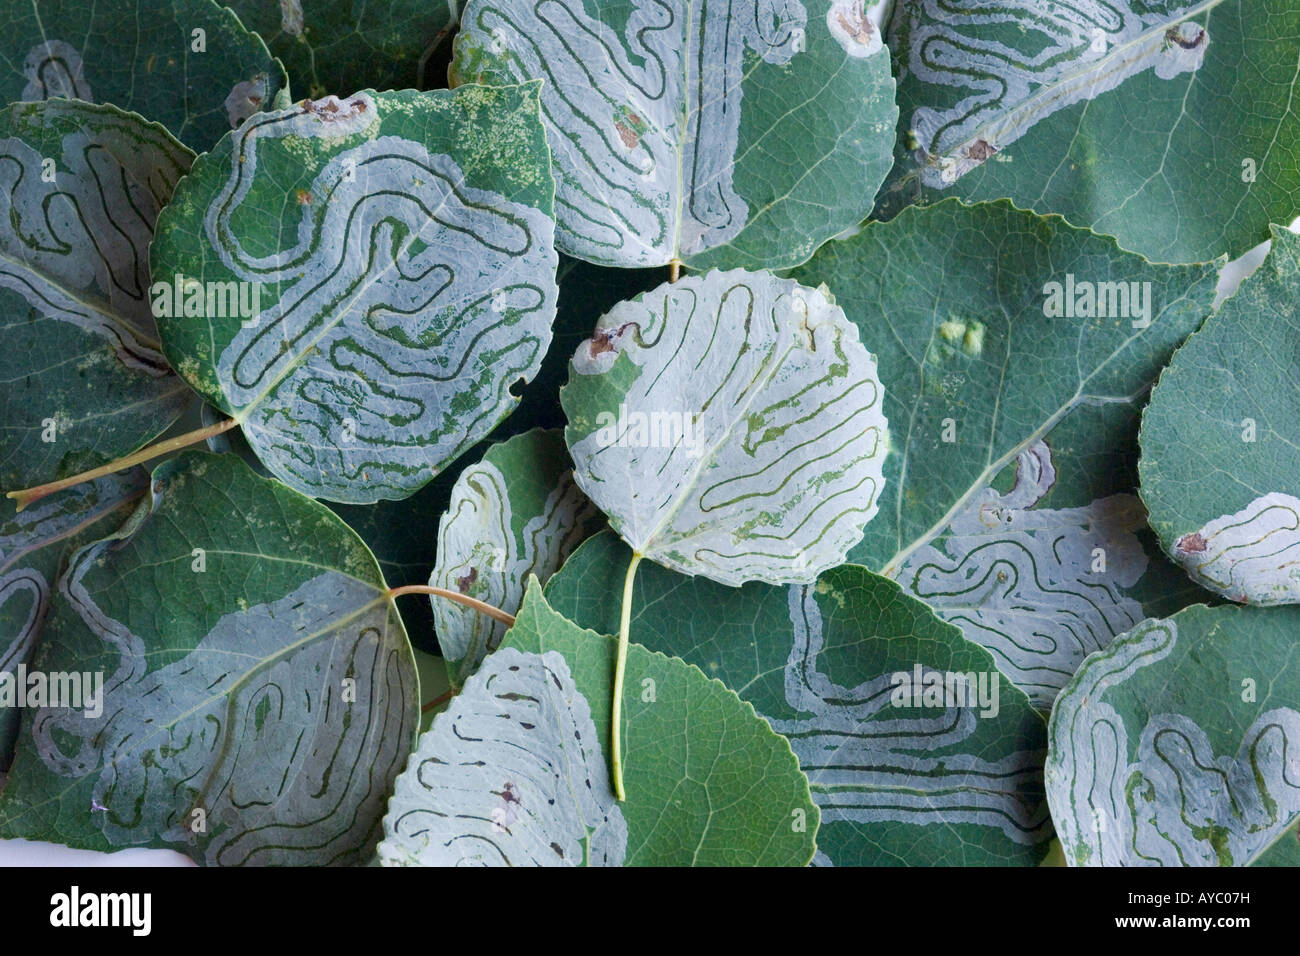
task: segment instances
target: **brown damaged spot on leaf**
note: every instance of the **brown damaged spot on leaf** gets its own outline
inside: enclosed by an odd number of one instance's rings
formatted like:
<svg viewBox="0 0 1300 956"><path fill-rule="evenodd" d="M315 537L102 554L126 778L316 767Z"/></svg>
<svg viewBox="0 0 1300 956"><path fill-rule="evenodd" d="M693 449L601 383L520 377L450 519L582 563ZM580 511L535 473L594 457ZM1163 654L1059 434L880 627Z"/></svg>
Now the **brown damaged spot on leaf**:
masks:
<svg viewBox="0 0 1300 956"><path fill-rule="evenodd" d="M626 149L634 149L640 144L641 136L646 132L648 125L644 119L637 113L625 107L620 107L619 114L615 120L614 127Z"/></svg>
<svg viewBox="0 0 1300 956"><path fill-rule="evenodd" d="M1206 551L1207 543L1203 536L1199 533L1194 533L1183 536L1178 542L1176 546L1178 551L1185 553L1202 553Z"/></svg>
<svg viewBox="0 0 1300 956"><path fill-rule="evenodd" d="M298 204L303 206L310 205L312 201L310 193L305 189L300 188L296 192L296 200Z"/></svg>
<svg viewBox="0 0 1300 956"><path fill-rule="evenodd" d="M999 151L995 146L983 139L977 139L974 143L967 147L966 154L968 158L977 162L984 162Z"/></svg>
<svg viewBox="0 0 1300 956"><path fill-rule="evenodd" d="M875 28L865 11L863 3L858 3L853 6L850 16L843 12L837 13L837 18L841 27L855 43L865 46L870 45L875 34Z"/></svg>
<svg viewBox="0 0 1300 956"><path fill-rule="evenodd" d="M588 350L591 357L617 350L618 339L620 339L629 327L637 324L630 322L622 325L615 329L598 330L589 341Z"/></svg>
<svg viewBox="0 0 1300 956"><path fill-rule="evenodd" d="M325 122L331 122L352 117L365 112L367 107L363 99L355 99L345 104L336 97L329 96L319 100L304 99L299 105L305 112L318 118ZM345 110L340 108L345 105L349 108Z"/></svg>
<svg viewBox="0 0 1300 956"><path fill-rule="evenodd" d="M639 145L640 139L639 135L633 130L621 121L617 121L614 126L626 148L631 149Z"/></svg>
<svg viewBox="0 0 1300 956"><path fill-rule="evenodd" d="M1204 44L1206 37L1206 31L1197 25L1195 34L1190 36L1184 34L1180 27L1171 27L1166 31L1165 38L1167 43L1175 44L1186 50L1195 50Z"/></svg>
<svg viewBox="0 0 1300 956"><path fill-rule="evenodd" d="M469 590L476 581L478 576L477 568L471 568L466 574L458 577L456 582L458 590L463 594L468 594Z"/></svg>

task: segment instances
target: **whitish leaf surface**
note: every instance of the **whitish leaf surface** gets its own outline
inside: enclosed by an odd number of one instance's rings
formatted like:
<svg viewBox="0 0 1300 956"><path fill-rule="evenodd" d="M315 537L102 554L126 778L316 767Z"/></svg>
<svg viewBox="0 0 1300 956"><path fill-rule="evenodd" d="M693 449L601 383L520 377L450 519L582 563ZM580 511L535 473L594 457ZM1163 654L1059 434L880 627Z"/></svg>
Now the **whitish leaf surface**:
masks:
<svg viewBox="0 0 1300 956"><path fill-rule="evenodd" d="M880 511L848 558L897 580L994 653L1000 667L1045 709L1083 658L1146 616L1136 591L1152 568L1137 537L1141 514L1128 473L1138 413L1165 360L1210 309L1215 282L1214 266L1164 267L1119 250L1113 240L999 202L972 206L950 201L905 211L888 223L873 223L853 238L828 245L795 275L808 286L825 281L876 353L891 433ZM1066 487L1052 493L1061 469L1053 457L1066 459Z"/></svg>
<svg viewBox="0 0 1300 956"><path fill-rule="evenodd" d="M1295 109L1300 8L1290 0L1160 0L1156 2L1073 0L1048 4L1019 0L991 5L972 0L918 0L895 4L889 40L899 64L900 129L896 168L881 194L886 214L906 203L956 195L969 199L1011 198L1018 203L1118 237L1120 245L1164 262L1206 261L1220 254L1239 255L1265 238L1270 221L1290 221L1300 192L1300 119Z"/></svg>
<svg viewBox="0 0 1300 956"><path fill-rule="evenodd" d="M689 574L702 574L733 586L748 580L813 582L820 571L841 563L878 507L888 435L875 359L859 340L857 327L820 291L768 274L736 270L689 277L618 305L600 319L592 338L577 348L561 401L569 422L565 435L574 461L576 482L629 544L643 556Z"/></svg>
<svg viewBox="0 0 1300 956"><path fill-rule="evenodd" d="M41 631L53 596L53 588L66 557L83 544L109 534L128 517L136 501L145 492L147 475L141 469L106 477L49 497L17 514L11 501L0 503L0 626L0 673L13 675L17 687L19 667L28 660ZM8 767L18 729L20 713L15 701L5 701L0 689L0 770Z"/></svg>
<svg viewBox="0 0 1300 956"><path fill-rule="evenodd" d="M1051 832L1042 786L1045 723L1025 694L1001 677L991 655L893 583L851 564L825 572L815 585L774 586L757 583L731 588L650 565L640 568L631 613L631 633L651 649L680 657L733 688L791 742L821 813L817 863L841 865L1033 865L1045 855ZM558 611L581 625L601 630L618 627L620 586L631 552L607 531L583 544L547 586L547 598Z"/></svg>
<svg viewBox="0 0 1300 956"><path fill-rule="evenodd" d="M897 116L888 52L859 3L842 0L746 0L740 3L633 0L595 5L572 0L470 0L456 42L452 81L505 83L544 78L543 108L556 160L558 242L565 252L594 262L624 266L664 265L675 257L694 267L778 268L802 262L821 243L865 218L890 164Z"/></svg>
<svg viewBox="0 0 1300 956"><path fill-rule="evenodd" d="M178 371L213 404L239 420L250 445L272 474L305 494L359 504L408 497L515 408L511 386L535 375L550 340L556 300L551 178L536 84L525 87L469 87L453 92L358 93L350 98L309 101L252 119L199 160L161 220L151 255L155 276L169 277L185 291L172 298L172 314L158 317L166 351ZM225 288L239 292L240 308L231 309Z"/></svg>
<svg viewBox="0 0 1300 956"><path fill-rule="evenodd" d="M288 95L284 69L269 53L261 38L247 30L230 10L212 0L98 0L90 4L75 0L19 0L8 5L5 34L0 40L0 97L4 102L62 97L112 104L163 124L175 137L196 151L203 151L253 113Z"/></svg>
<svg viewBox="0 0 1300 956"><path fill-rule="evenodd" d="M359 863L372 856L388 791L414 743L419 717L416 675L409 644L372 555L328 509L268 479L259 478L234 456L190 452L157 468L151 494L118 534L78 550L63 576L32 665L43 672L101 675L99 700L58 700L25 715L10 779L0 799L0 836L52 841L103 852L129 846L170 847L209 865Z"/></svg>
<svg viewBox="0 0 1300 956"><path fill-rule="evenodd" d="M473 597L513 615L519 609L527 579L535 575L543 585L572 550L603 523L599 514L574 483L571 466L560 431L535 429L490 447L481 461L465 468L458 477L437 529L437 561L427 583ZM505 624L465 606L435 596L430 598L440 647L454 683L459 684L476 669L485 656L498 648L506 631Z"/></svg>
<svg viewBox="0 0 1300 956"><path fill-rule="evenodd" d="M1113 494L1073 508L1036 507L1055 485L1056 473L1049 444L1040 440L1020 453L1015 463L1013 485L1004 493L989 485L981 489L934 540L913 552L894 575L903 586L997 655L1000 667L1046 712L1082 659L1146 617L1136 589L1151 564L1138 533L1146 527L1146 517L1136 494Z"/></svg>
<svg viewBox="0 0 1300 956"><path fill-rule="evenodd" d="M389 89L422 88L437 77L426 76L425 64L437 46L449 38L456 25L458 3L447 0L388 0L382 5L355 3L350 0L231 0L228 4L245 24L264 38L272 53L283 62L295 91L317 99L331 93L341 96L361 88Z"/></svg>
<svg viewBox="0 0 1300 956"><path fill-rule="evenodd" d="M586 698L578 691L564 656L555 650L536 655L507 647L494 654L420 740L409 770L398 778L386 823L387 838L379 845L379 859L386 865L438 865L476 863L492 865L623 865L627 847L627 823L606 779L604 757ZM467 740L479 744L470 751Z"/></svg>
<svg viewBox="0 0 1300 956"><path fill-rule="evenodd" d="M631 644L627 683L642 692L630 696L626 711L625 802L616 802L609 785L609 689L616 646L614 639L581 629L550 608L534 579L503 647L489 657L420 742L391 802L379 855L384 862L429 865L804 865L813 855L818 815L790 746L733 693L685 663Z"/></svg>
<svg viewBox="0 0 1300 956"><path fill-rule="evenodd" d="M1300 674L1295 648L1300 610L1192 606L1167 619L1151 619L1089 658L1059 697L1052 716L1046 776L1048 799L1068 864L1079 866L1185 866L1300 865Z"/></svg>
<svg viewBox="0 0 1300 956"><path fill-rule="evenodd" d="M112 107L59 100L47 102L14 104L0 112L0 330L6 346L0 356L0 487L6 490L27 487L112 460L137 449L166 429L190 400L190 390L171 371L161 351L151 310L148 249L157 215L193 161L193 154L158 126Z"/></svg>
<svg viewBox="0 0 1300 956"><path fill-rule="evenodd" d="M1276 226L1269 258L1175 355L1155 388L1142 420L1141 491L1164 549L1199 584L1234 601L1265 605L1300 603L1300 387L1300 238Z"/></svg>

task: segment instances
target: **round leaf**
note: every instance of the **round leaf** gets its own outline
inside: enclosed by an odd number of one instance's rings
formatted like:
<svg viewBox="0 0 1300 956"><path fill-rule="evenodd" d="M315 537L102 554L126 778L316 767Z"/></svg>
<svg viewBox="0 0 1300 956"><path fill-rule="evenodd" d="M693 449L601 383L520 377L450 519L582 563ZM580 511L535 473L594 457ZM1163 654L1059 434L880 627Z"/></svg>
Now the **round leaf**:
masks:
<svg viewBox="0 0 1300 956"><path fill-rule="evenodd" d="M0 798L0 834L105 851L131 846L171 847L209 865L270 864L316 865L365 862L373 852L388 789L408 757L419 723L418 686L410 646L372 554L327 508L253 472L235 456L190 452L154 470L151 496L116 535L81 548L70 560L31 668L45 674L82 675L82 698L29 701L10 778Z"/></svg>
<svg viewBox="0 0 1300 956"><path fill-rule="evenodd" d="M551 212L553 186L535 85L433 92L359 93L345 100L309 101L252 119L199 160L160 222L152 258L155 278L162 277L160 325L167 354L180 373L212 403L237 419L254 451L276 478L307 494L355 504L407 497L493 428L517 403L509 388L535 375L550 340L557 295Z"/></svg>
<svg viewBox="0 0 1300 956"><path fill-rule="evenodd" d="M637 553L669 567L734 585L750 580L812 582L821 570L840 564L877 508L888 434L875 360L859 341L856 328L824 294L770 274L735 271L688 277L621 304L602 317L592 338L578 348L561 399L569 424L565 432L578 484Z"/></svg>
<svg viewBox="0 0 1300 956"><path fill-rule="evenodd" d="M1138 414L1163 363L1210 309L1217 275L1214 266L1160 266L1120 249L1113 240L1001 202L971 205L947 201L909 209L887 223L871 223L854 237L825 246L795 277L809 286L824 281L877 354L892 437L880 510L849 559L897 580L994 653L1001 669L1045 709L1082 659L1150 613L1144 602L1161 599L1169 578L1143 544L1132 471Z"/></svg>

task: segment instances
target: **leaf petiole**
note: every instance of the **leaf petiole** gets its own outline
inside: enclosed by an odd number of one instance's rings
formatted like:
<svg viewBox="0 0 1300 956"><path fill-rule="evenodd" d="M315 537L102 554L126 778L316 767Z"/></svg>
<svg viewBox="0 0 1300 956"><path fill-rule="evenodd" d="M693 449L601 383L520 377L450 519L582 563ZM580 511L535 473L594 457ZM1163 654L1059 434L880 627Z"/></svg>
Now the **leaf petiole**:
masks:
<svg viewBox="0 0 1300 956"><path fill-rule="evenodd" d="M425 703L421 707L421 714L425 713L451 700L458 693L454 690L449 690L433 699Z"/></svg>
<svg viewBox="0 0 1300 956"><path fill-rule="evenodd" d="M237 419L231 418L154 444L102 466L68 477L22 490L7 492L6 497L16 500L16 511L20 512L29 505L49 495L104 476L125 470L171 452L193 445L229 430L239 424Z"/></svg>
<svg viewBox="0 0 1300 956"><path fill-rule="evenodd" d="M643 556L634 551L626 572L622 601L618 647L614 673L611 727L611 751L612 785L617 800L625 801L623 778L621 736L622 701L629 640L631 603L636 570Z"/></svg>
<svg viewBox="0 0 1300 956"><path fill-rule="evenodd" d="M514 626L515 618L507 612L487 603L452 590L426 585L406 585L395 588L389 588L386 593L391 598L409 594L423 594L436 596L459 603L504 623L508 626Z"/></svg>

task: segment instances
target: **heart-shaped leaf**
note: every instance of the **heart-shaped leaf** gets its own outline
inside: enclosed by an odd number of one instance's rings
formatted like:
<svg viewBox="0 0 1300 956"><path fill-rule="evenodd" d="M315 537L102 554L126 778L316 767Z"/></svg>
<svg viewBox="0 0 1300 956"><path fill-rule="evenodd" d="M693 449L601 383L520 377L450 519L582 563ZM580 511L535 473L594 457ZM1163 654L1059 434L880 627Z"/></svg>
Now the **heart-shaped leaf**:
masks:
<svg viewBox="0 0 1300 956"><path fill-rule="evenodd" d="M380 6L343 0L229 0L228 4L249 28L256 31L283 63L295 88L315 100L331 93L340 96L360 88L388 89L425 88L425 64L434 49L450 37L457 23L457 3L446 0L388 0Z"/></svg>
<svg viewBox="0 0 1300 956"><path fill-rule="evenodd" d="M821 812L818 863L844 865L1032 865L1043 858L1051 833L1041 780L1046 727L1025 695L1000 677L992 656L890 581L848 564L824 573L814 586L748 584L738 590L652 566L643 568L631 612L633 633L651 649L677 655L733 688L791 742ZM549 582L545 593L555 610L583 626L606 631L619 625L618 589L631 553L608 531L585 542Z"/></svg>
<svg viewBox="0 0 1300 956"><path fill-rule="evenodd" d="M169 427L193 396L172 372L161 352L150 304L148 250L156 217L193 161L193 154L156 125L114 108L64 100L14 104L0 111L0 325L6 345L0 356L0 377L6 384L0 395L0 486L10 489L36 484L131 453Z"/></svg>
<svg viewBox="0 0 1300 956"><path fill-rule="evenodd" d="M0 503L0 618L0 673L12 678L14 685L25 683L18 668L27 661L41 631L53 596L52 589L66 557L84 544L117 530L147 486L147 474L138 468L119 476L108 476L51 497L18 514L8 500ZM13 702L3 700L4 691L0 688L0 771L8 768L12 755L12 746L18 731L20 711Z"/></svg>
<svg viewBox="0 0 1300 956"><path fill-rule="evenodd" d="M1077 866L1185 866L1300 865L1300 678L1295 636L1300 627L1300 610L1192 606L1167 619L1150 619L1087 660L1059 697L1050 722L1046 778L1048 798L1067 862Z"/></svg>
<svg viewBox="0 0 1300 956"><path fill-rule="evenodd" d="M468 595L513 615L520 607L526 582L533 575L543 584L577 545L602 525L599 514L574 483L562 435L558 430L533 430L490 447L481 461L465 468L458 477L437 531L437 560L428 584ZM505 623L434 595L431 599L439 646L448 663L452 683L460 685L501 642L506 632Z"/></svg>
<svg viewBox="0 0 1300 956"><path fill-rule="evenodd" d="M573 0L542 4L527 0L472 0L465 9L451 73L453 81L503 83L544 78L543 108L556 159L558 242L565 252L594 262L625 266L663 265L677 259L699 269L715 267L786 268L805 260L819 244L864 219L890 166L897 115L888 53L859 2L697 2L642 0L598 7Z"/></svg>
<svg viewBox="0 0 1300 956"><path fill-rule="evenodd" d="M250 445L272 474L303 493L354 504L406 497L418 489L513 410L512 384L533 378L550 341L556 294L549 160L535 85L433 92L359 93L346 100L309 101L252 119L197 162L160 222L152 253L154 275L174 282L158 317L166 351L178 371L212 403L238 420Z"/></svg>
<svg viewBox="0 0 1300 956"><path fill-rule="evenodd" d="M408 757L419 723L418 689L411 651L387 588L369 551L327 508L254 473L234 456L189 452L155 469L151 495L117 534L78 550L63 576L31 668L51 677L79 677L80 696L29 701L10 779L0 798L0 836L47 840L106 851L128 846L171 847L209 865L362 863L373 853L388 789Z"/></svg>
<svg viewBox="0 0 1300 956"><path fill-rule="evenodd" d="M1198 583L1234 601L1265 605L1300 603L1300 407L1296 397L1300 382L1300 317L1295 306L1300 295L1300 238L1276 226L1269 258L1174 356L1153 392L1141 424L1141 493L1164 549Z"/></svg>
<svg viewBox="0 0 1300 956"><path fill-rule="evenodd" d="M1001 668L1045 709L1083 658L1145 617L1147 571L1154 570L1136 534L1142 525L1130 472L1139 410L1163 363L1210 309L1217 273L1213 266L1169 267L1121 251L1113 240L999 202L973 205L949 201L906 210L891 222L871 224L853 238L827 245L795 275L803 284L831 283L837 300L877 352L892 440L879 512L849 559L896 579L993 652Z"/></svg>
<svg viewBox="0 0 1300 956"><path fill-rule="evenodd" d="M690 277L620 304L602 317L592 338L578 348L561 399L569 424L565 432L580 487L638 554L677 570L734 585L750 580L813 582L819 572L842 562L877 508L888 436L875 360L858 339L857 329L822 292L764 273L735 270Z"/></svg>
<svg viewBox="0 0 1300 956"><path fill-rule="evenodd" d="M110 104L141 114L164 125L179 140L197 151L209 149L221 136L255 112L287 98L287 82L282 65L270 55L261 38L247 30L230 10L212 0L51 0L10 4L0 54L7 67L0 82L0 102L63 97Z"/></svg>
<svg viewBox="0 0 1300 956"><path fill-rule="evenodd" d="M626 711L631 738L627 802L616 803L608 783L609 678L617 645L613 639L579 628L549 607L535 578L531 579L517 620L501 649L490 655L421 740L391 802L379 854L384 863L414 865L803 865L812 858L818 817L790 746L729 690L681 661L632 645L628 672L641 693Z"/></svg>
<svg viewBox="0 0 1300 956"><path fill-rule="evenodd" d="M1087 0L1040 3L1022 0L992 5L975 0L895 3L889 43L898 59L901 120L897 164L880 198L885 215L905 204L954 194L969 199L1009 198L1119 238L1120 245L1164 262L1201 262L1226 252L1236 257L1266 237L1269 222L1292 218L1300 182L1300 116L1294 108L1299 77L1295 49L1300 10L1291 0L1121 0L1103 5Z"/></svg>

